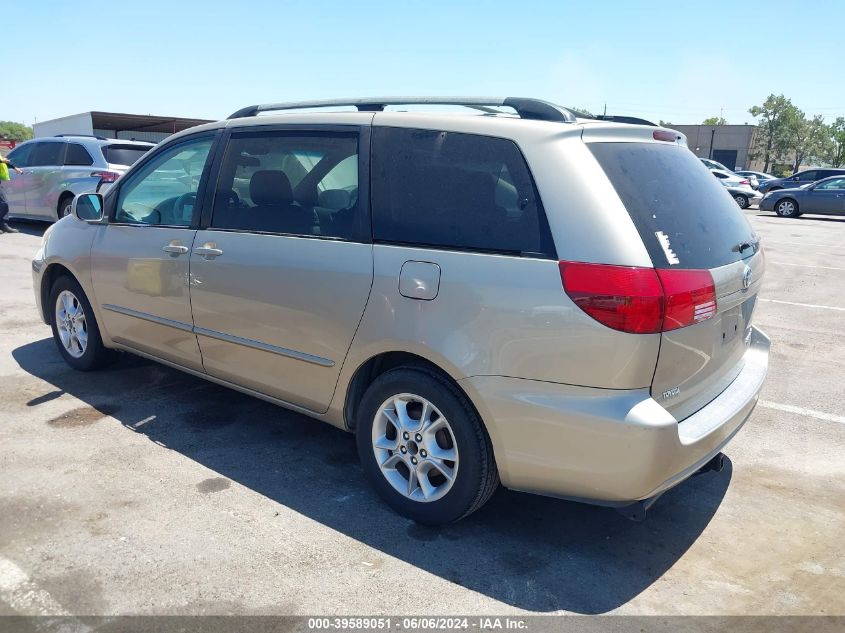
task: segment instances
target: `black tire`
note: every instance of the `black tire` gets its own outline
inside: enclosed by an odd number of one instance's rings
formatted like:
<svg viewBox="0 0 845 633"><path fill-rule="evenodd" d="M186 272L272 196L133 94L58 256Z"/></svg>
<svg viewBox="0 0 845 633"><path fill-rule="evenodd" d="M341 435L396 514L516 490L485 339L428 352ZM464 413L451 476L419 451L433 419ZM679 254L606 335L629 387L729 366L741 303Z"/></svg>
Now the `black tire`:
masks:
<svg viewBox="0 0 845 633"><path fill-rule="evenodd" d="M422 525L441 525L457 521L482 507L497 488L499 480L490 439L478 415L471 404L455 385L437 373L422 367L400 367L382 374L369 386L362 399L356 415L356 438L359 455L365 473L378 494L396 512ZM452 485L442 498L430 502L416 501L400 493L390 484L380 468L373 447L372 434L376 415L382 404L391 397L403 393L418 395L432 403L448 421L459 457L457 472Z"/></svg>
<svg viewBox="0 0 845 633"><path fill-rule="evenodd" d="M779 217L790 218L796 218L800 216L799 206L796 200L789 198L783 198L776 203L774 207L775 212Z"/></svg>
<svg viewBox="0 0 845 633"><path fill-rule="evenodd" d="M57 208L57 219L61 219L66 216L71 214L71 209L74 196L70 194L64 194L60 199Z"/></svg>
<svg viewBox="0 0 845 633"><path fill-rule="evenodd" d="M750 205L748 197L742 194L734 194L734 199L738 205L742 209L747 209Z"/></svg>
<svg viewBox="0 0 845 633"><path fill-rule="evenodd" d="M75 369L82 371L90 371L102 368L114 362L118 355L116 351L107 348L103 345L95 315L89 301L78 282L67 275L63 275L54 282L49 294L49 304L47 308L54 340L61 355L68 364ZM56 306L62 291L68 291L76 297L84 315L87 337L87 344L84 352L79 356L74 356L69 353L62 342L58 330L56 320Z"/></svg>

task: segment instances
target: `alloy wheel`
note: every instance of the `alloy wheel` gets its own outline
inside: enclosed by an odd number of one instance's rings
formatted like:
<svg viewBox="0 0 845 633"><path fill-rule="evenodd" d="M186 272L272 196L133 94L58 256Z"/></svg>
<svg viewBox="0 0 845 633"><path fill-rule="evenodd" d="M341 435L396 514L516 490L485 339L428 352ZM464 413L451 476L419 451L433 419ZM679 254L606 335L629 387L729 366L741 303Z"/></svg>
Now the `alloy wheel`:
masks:
<svg viewBox="0 0 845 633"><path fill-rule="evenodd" d="M55 308L55 324L61 342L65 350L74 358L81 358L85 353L88 342L88 331L85 313L82 305L77 297L71 291L65 290L58 295Z"/></svg>
<svg viewBox="0 0 845 633"><path fill-rule="evenodd" d="M454 433L446 417L428 400L418 395L403 393L388 398L377 410L372 429L372 447L382 474L395 490L407 498L419 502L431 502L443 498L453 486L458 472L459 456Z"/></svg>

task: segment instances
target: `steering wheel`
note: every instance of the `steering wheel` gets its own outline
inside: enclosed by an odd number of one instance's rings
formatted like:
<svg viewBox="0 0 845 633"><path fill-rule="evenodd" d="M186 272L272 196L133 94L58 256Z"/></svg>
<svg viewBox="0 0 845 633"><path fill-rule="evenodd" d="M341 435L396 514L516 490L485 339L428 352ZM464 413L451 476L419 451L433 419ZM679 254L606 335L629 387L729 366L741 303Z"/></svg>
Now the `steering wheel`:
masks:
<svg viewBox="0 0 845 633"><path fill-rule="evenodd" d="M173 203L173 211L174 217L184 220L185 206L190 204L192 208L195 206L197 196L197 192L189 192L179 196ZM190 221L191 217L186 219Z"/></svg>

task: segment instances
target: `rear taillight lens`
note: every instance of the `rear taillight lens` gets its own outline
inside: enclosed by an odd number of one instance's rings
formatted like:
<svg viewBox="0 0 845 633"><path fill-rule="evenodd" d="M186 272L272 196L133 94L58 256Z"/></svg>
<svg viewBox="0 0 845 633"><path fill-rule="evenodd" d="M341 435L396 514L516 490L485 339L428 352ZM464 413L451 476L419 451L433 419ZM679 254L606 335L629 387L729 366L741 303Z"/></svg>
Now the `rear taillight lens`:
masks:
<svg viewBox="0 0 845 633"><path fill-rule="evenodd" d="M657 273L665 294L665 311L662 331L669 331L697 323L712 317L716 315L716 299L715 286L710 272L706 270L658 269Z"/></svg>
<svg viewBox="0 0 845 633"><path fill-rule="evenodd" d="M113 183L119 178L120 174L115 172L109 171L95 171L90 173L90 177L95 177L100 178L100 183Z"/></svg>
<svg viewBox="0 0 845 633"><path fill-rule="evenodd" d="M749 180L747 179L743 179L742 181L741 179L739 184L745 185L749 184Z"/></svg>
<svg viewBox="0 0 845 633"><path fill-rule="evenodd" d="M583 311L606 326L623 332L643 334L674 330L713 317L716 312L715 286L708 270L660 270L649 268L560 261L559 265L561 278L565 292Z"/></svg>

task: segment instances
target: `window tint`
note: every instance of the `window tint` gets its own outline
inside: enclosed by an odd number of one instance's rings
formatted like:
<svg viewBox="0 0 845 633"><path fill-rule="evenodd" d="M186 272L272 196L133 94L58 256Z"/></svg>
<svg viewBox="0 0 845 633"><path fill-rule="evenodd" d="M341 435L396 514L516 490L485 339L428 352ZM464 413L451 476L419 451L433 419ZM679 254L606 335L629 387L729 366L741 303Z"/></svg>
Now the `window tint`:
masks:
<svg viewBox="0 0 845 633"><path fill-rule="evenodd" d="M120 222L142 224L176 226L187 226L191 224L198 187L212 143L211 138L201 138L180 143L162 152L130 177L120 188L114 220Z"/></svg>
<svg viewBox="0 0 845 633"><path fill-rule="evenodd" d="M60 166L63 162L63 155L66 143L61 142L38 142L35 146L30 156L29 167L44 166Z"/></svg>
<svg viewBox="0 0 845 633"><path fill-rule="evenodd" d="M93 165L93 159L87 151L82 145L74 143L68 144L64 164L74 166L89 166Z"/></svg>
<svg viewBox="0 0 845 633"><path fill-rule="evenodd" d="M744 242L753 244L758 241L751 227L732 198L716 179L712 178L690 151L672 143L588 143L589 148L602 167L629 213L649 253L655 268L674 268L709 269L732 263L752 254L752 249L744 249L741 255L738 246Z"/></svg>
<svg viewBox="0 0 845 633"><path fill-rule="evenodd" d="M845 189L845 178L836 178L834 179L820 184L815 188L818 190L838 190Z"/></svg>
<svg viewBox="0 0 845 633"><path fill-rule="evenodd" d="M809 171L796 174L800 181L804 181L808 182L817 180L817 171Z"/></svg>
<svg viewBox="0 0 845 633"><path fill-rule="evenodd" d="M211 228L353 239L358 223L358 142L356 134L324 133L260 133L250 132L233 136L227 147L219 176L211 223Z"/></svg>
<svg viewBox="0 0 845 633"><path fill-rule="evenodd" d="M375 128L373 135L373 237L378 240L450 248L553 256L554 251L542 208L527 167L517 146L509 140L460 133L396 128Z"/></svg>
<svg viewBox="0 0 845 633"><path fill-rule="evenodd" d="M19 147L14 150L8 155L8 158L16 167L21 168L29 166L29 159L33 148L35 144L27 144Z"/></svg>
<svg viewBox="0 0 845 633"><path fill-rule="evenodd" d="M134 145L113 145L102 146L101 150L106 161L111 164L131 166L153 147L138 146Z"/></svg>

